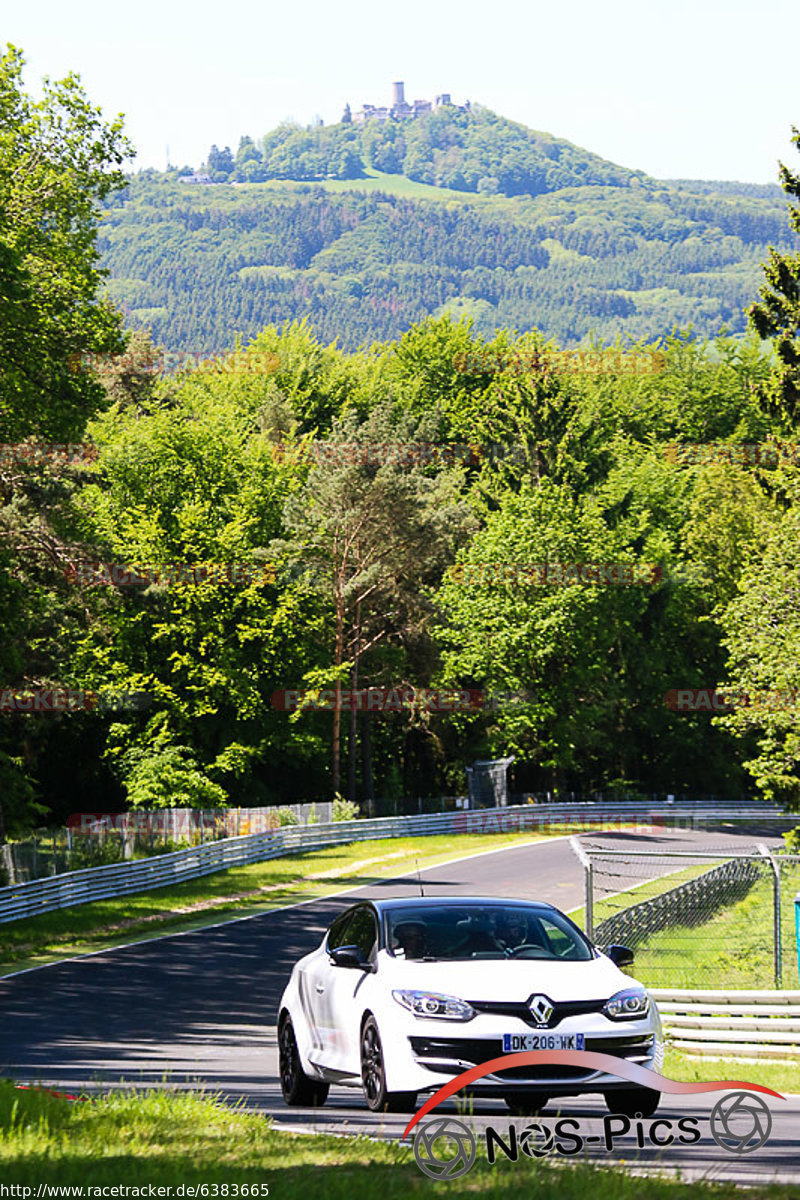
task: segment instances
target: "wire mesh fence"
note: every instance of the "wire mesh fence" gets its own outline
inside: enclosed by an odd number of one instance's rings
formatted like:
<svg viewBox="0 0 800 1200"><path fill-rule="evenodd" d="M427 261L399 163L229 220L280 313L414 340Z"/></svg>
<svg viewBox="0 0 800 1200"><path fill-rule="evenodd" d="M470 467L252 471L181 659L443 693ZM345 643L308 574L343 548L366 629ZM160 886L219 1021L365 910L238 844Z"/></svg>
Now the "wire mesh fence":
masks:
<svg viewBox="0 0 800 1200"><path fill-rule="evenodd" d="M227 838L267 832L286 826L329 823L333 820L332 802L314 804L302 803L280 807L236 808L225 810L200 810L179 808L121 813L77 813L66 827L37 830L30 837L0 846L0 887L50 877L72 871L158 855Z"/></svg>
<svg viewBox="0 0 800 1200"><path fill-rule="evenodd" d="M703 850L640 851L615 849L582 841L579 853L585 872L584 925L599 945L625 944L636 952L635 973L646 985L657 988L796 988L798 984L798 956L795 931L794 896L800 889L800 856L775 853L760 845L747 854L711 846Z"/></svg>

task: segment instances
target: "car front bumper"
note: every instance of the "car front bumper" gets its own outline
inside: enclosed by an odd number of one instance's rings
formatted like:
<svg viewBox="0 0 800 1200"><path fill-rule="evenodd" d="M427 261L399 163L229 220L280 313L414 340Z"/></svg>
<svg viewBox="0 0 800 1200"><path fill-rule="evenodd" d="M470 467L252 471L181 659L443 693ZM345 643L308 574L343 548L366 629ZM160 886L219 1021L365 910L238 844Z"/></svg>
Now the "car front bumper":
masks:
<svg viewBox="0 0 800 1200"><path fill-rule="evenodd" d="M471 1021L462 1023L410 1018L385 1047L388 1085L391 1091L435 1091L460 1074L493 1059L511 1057L503 1053L503 1035L536 1032L529 1026L515 1020L478 1016ZM469 1092L478 1095L503 1094L518 1091L538 1091L554 1096L609 1091L632 1086L631 1082L615 1074L554 1062L540 1065L500 1068L469 1085ZM586 1050L609 1054L637 1065L659 1071L663 1062L663 1041L660 1021L654 1011L637 1021L612 1022L600 1014L566 1020L547 1032L559 1034L583 1033Z"/></svg>

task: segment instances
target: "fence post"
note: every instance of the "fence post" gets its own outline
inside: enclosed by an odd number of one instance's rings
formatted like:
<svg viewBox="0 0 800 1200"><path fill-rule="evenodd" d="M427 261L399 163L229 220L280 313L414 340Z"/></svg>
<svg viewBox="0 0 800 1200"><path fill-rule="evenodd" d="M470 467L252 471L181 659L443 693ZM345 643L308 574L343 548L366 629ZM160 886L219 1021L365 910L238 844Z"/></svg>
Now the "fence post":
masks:
<svg viewBox="0 0 800 1200"><path fill-rule="evenodd" d="M772 870L773 878L773 942L774 980L775 988L779 990L782 986L782 933L781 910L781 890L780 869L766 845L762 843L758 845L759 853L768 859Z"/></svg>
<svg viewBox="0 0 800 1200"><path fill-rule="evenodd" d="M584 928L588 937L593 940L593 864L581 845L577 837L573 836L570 839L570 845L584 868L584 891L585 895L584 912Z"/></svg>
<svg viewBox="0 0 800 1200"><path fill-rule="evenodd" d="M13 849L8 843L4 843L0 848L0 860L4 866L8 879L8 884L13 885L17 883L15 868Z"/></svg>
<svg viewBox="0 0 800 1200"><path fill-rule="evenodd" d="M800 982L800 892L798 892L795 897L794 906L795 904L796 943L798 963L798 978Z"/></svg>

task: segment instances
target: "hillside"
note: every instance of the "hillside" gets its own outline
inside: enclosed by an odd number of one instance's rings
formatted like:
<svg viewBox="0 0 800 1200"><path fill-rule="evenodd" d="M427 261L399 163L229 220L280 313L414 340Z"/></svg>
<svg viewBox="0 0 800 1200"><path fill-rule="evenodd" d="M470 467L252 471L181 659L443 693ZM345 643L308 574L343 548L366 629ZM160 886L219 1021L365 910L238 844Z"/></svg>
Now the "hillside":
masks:
<svg viewBox="0 0 800 1200"><path fill-rule="evenodd" d="M676 324L713 336L724 323L734 332L744 329L743 310L755 297L768 244L790 245L782 201L694 195L670 190L570 189L533 200L434 203L376 191L366 194L301 185L191 188L162 180L133 180L125 198L112 207L100 239L112 297L126 309L131 325L151 325L156 341L173 350L216 350L229 346L236 331L250 338L266 324L308 316L320 336L348 347L395 337L423 316L446 311L473 316L477 330L490 334L495 327L540 328L566 345L594 333L608 341L619 335L656 337Z"/></svg>
<svg viewBox="0 0 800 1200"><path fill-rule="evenodd" d="M337 339L345 348L394 338L423 317L444 312L471 316L478 331L490 334L498 327L538 328L567 345L594 335L608 341L621 336L655 338L676 325L707 335L744 329L744 309L755 297L769 245L792 246L780 191L755 185L696 181L661 183L489 113L446 109L412 121L368 122L307 129L284 125L256 144L243 138L235 158L215 149L209 164L223 165L213 186L181 184L176 173L141 172L112 204L99 239L113 299L125 308L132 325L151 325L155 340L170 350L214 350L229 346L235 333L251 338L266 324L308 317L323 340Z"/></svg>
<svg viewBox="0 0 800 1200"><path fill-rule="evenodd" d="M214 181L259 182L277 179L315 182L327 179L359 179L369 170L401 175L415 182L462 191L508 195L538 195L578 184L589 186L629 186L647 181L643 173L628 170L554 136L527 128L479 106L465 112L450 104L411 120L366 120L362 125L350 122L305 129L289 123L280 126L255 143L249 136L241 139L235 158L212 147L207 166Z"/></svg>

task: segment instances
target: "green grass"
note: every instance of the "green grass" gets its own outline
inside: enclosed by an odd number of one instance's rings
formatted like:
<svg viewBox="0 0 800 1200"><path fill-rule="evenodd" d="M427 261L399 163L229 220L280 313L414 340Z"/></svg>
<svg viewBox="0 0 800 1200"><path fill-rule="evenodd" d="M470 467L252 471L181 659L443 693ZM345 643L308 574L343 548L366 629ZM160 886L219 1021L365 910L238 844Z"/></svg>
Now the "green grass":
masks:
<svg viewBox="0 0 800 1200"><path fill-rule="evenodd" d="M632 972L649 987L704 988L774 988L773 943L773 893L771 876L756 883L747 896L692 926L675 926L648 936L646 945L636 947L636 962ZM663 893L719 864L709 860L594 902L594 927L596 931L601 922L632 906ZM783 988L791 990L799 988L793 897L800 888L800 865L782 867L782 924ZM583 907L570 911L570 916L583 927L585 915Z"/></svg>
<svg viewBox="0 0 800 1200"><path fill-rule="evenodd" d="M109 947L164 932L200 928L231 917L267 911L302 900L322 897L392 876L416 872L416 866L431 866L470 854L541 841L547 834L525 832L509 834L471 834L373 840L341 845L226 870L176 885L60 910L0 925L0 974L73 954Z"/></svg>
<svg viewBox="0 0 800 1200"><path fill-rule="evenodd" d="M773 959L773 890L771 878L765 878L754 885L747 896L711 916L707 921L693 927L677 926L648 937L646 946L637 949L635 970L638 978L651 987L770 989L775 986ZM798 885L798 876L783 872L782 936L783 966L782 986L787 989L798 989L798 965L792 900Z"/></svg>
<svg viewBox="0 0 800 1200"><path fill-rule="evenodd" d="M449 200L456 200L478 203L500 199L504 197L489 197L482 194L445 188L414 181L402 175L385 173L367 167L364 178L348 180L320 180L302 184L298 181L272 180L259 183L242 185L237 191L247 188L258 189L285 189L289 187L321 187L330 192L382 192L406 198L435 200L441 202Z"/></svg>
<svg viewBox="0 0 800 1200"><path fill-rule="evenodd" d="M733 1200L742 1194L734 1184L687 1183L671 1178L638 1177L611 1169L551 1164L529 1159L489 1167L480 1154L470 1174L450 1184L434 1183L419 1172L409 1145L360 1137L305 1136L280 1132L260 1115L225 1107L213 1098L169 1091L107 1095L92 1103L71 1103L38 1093L15 1090L9 1081L0 1081L0 1179L4 1185L23 1185L35 1189L40 1184L158 1186L201 1184L225 1186L266 1185L272 1200L308 1200L309 1195L329 1200L367 1200L378 1194L384 1200L408 1200L409 1194L473 1196L511 1200L523 1195L531 1200L666 1200ZM789 1200L797 1195L793 1187L758 1184L747 1192L754 1200Z"/></svg>
<svg viewBox="0 0 800 1200"><path fill-rule="evenodd" d="M707 1058L685 1054L667 1047L662 1073L673 1079L692 1082L725 1079L736 1079L766 1086L785 1095L800 1093L800 1063L790 1061L740 1060L734 1057L718 1058Z"/></svg>
<svg viewBox="0 0 800 1200"><path fill-rule="evenodd" d="M595 931L600 923L635 905L642 903L672 889L720 864L708 861L704 863L679 869L661 877L642 882L623 891L600 898L595 897L593 908L593 922ZM583 928L585 924L585 910L583 906L569 911L570 917Z"/></svg>

